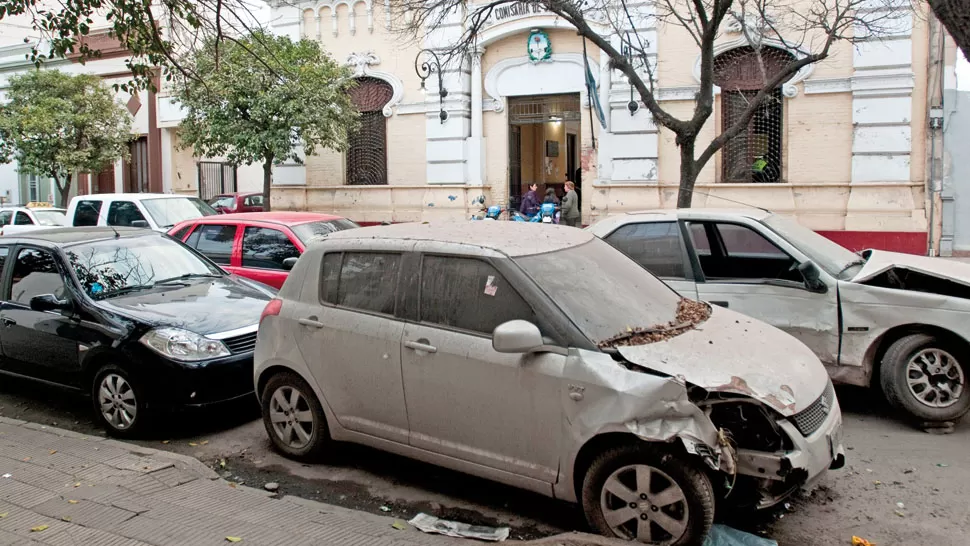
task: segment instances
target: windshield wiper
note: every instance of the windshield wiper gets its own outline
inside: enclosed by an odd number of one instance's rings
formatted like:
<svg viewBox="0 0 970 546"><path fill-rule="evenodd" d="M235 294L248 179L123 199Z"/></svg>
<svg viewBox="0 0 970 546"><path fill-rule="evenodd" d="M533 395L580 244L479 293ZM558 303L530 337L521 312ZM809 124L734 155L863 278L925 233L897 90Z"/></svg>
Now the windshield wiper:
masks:
<svg viewBox="0 0 970 546"><path fill-rule="evenodd" d="M154 283L155 285L164 284L187 279L194 278L221 278L222 275L215 274L193 273L189 273L178 276L157 281Z"/></svg>
<svg viewBox="0 0 970 546"><path fill-rule="evenodd" d="M837 273L836 278L840 277L845 272L852 267L859 265L864 265L867 261L861 257L860 259L852 261L843 268Z"/></svg>
<svg viewBox="0 0 970 546"><path fill-rule="evenodd" d="M98 299L105 299L145 289L149 289L153 287L153 285L136 285L132 286L121 288L108 292L104 292L99 294L95 294L95 296L99 296Z"/></svg>

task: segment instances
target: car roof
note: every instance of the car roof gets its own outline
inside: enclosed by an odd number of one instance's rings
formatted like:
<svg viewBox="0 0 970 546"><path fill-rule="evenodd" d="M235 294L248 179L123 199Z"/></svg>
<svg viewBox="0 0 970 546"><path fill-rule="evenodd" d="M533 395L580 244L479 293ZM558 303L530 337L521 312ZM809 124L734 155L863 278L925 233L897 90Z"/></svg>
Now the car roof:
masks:
<svg viewBox="0 0 970 546"><path fill-rule="evenodd" d="M340 220L345 218L339 216L320 213L303 212L279 211L277 212L255 212L208 216L186 221L188 223L221 223L232 222L236 223L255 222L263 222L291 226L312 222Z"/></svg>
<svg viewBox="0 0 970 546"><path fill-rule="evenodd" d="M40 230L14 234L3 237L4 241L16 242L23 241L45 242L60 246L68 246L73 244L117 238L119 236L125 238L131 238L143 236L161 236L161 234L149 229L126 227L66 227Z"/></svg>
<svg viewBox="0 0 970 546"><path fill-rule="evenodd" d="M527 222L469 221L465 222L411 223L369 227L332 233L325 238L329 242L376 240L393 241L434 242L458 245L469 245L491 250L513 257L538 254L570 248L587 243L594 238L592 234L570 227Z"/></svg>
<svg viewBox="0 0 970 546"><path fill-rule="evenodd" d="M194 195L155 193L103 193L101 194L93 194L74 197L74 200L82 201L99 200L112 200L116 199L139 200L165 198L198 198Z"/></svg>
<svg viewBox="0 0 970 546"><path fill-rule="evenodd" d="M243 196L262 195L263 192L236 192L234 193L223 193L213 196L213 198L226 197L238 197Z"/></svg>
<svg viewBox="0 0 970 546"><path fill-rule="evenodd" d="M717 208L684 208L680 209L656 209L626 212L625 216L636 216L659 215L682 219L706 217L721 217L748 218L756 220L761 220L771 215L771 213L762 209L754 208L741 209Z"/></svg>

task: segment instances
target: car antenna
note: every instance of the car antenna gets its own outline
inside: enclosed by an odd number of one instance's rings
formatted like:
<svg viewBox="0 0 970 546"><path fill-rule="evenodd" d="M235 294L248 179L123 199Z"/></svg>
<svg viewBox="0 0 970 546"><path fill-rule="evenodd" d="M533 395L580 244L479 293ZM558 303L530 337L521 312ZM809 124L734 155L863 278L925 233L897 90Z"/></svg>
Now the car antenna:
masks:
<svg viewBox="0 0 970 546"><path fill-rule="evenodd" d="M78 206L85 206L91 209L99 218L100 214L100 209L96 208L87 201L82 201ZM106 224L111 228L115 235L115 239L120 238L120 233L116 230L114 226Z"/></svg>
<svg viewBox="0 0 970 546"><path fill-rule="evenodd" d="M770 214L774 214L774 212L764 207L759 206L736 200L699 191L692 189L690 193L701 195L706 197L720 199L732 203L744 206L746 207L758 209L762 211ZM688 190L680 189L678 190L682 192Z"/></svg>

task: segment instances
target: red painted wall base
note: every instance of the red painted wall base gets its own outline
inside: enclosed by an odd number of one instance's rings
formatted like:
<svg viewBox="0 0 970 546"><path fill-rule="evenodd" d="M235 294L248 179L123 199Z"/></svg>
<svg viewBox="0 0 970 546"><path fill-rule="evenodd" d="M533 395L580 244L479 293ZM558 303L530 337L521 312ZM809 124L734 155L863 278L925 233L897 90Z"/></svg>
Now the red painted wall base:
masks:
<svg viewBox="0 0 970 546"><path fill-rule="evenodd" d="M841 245L853 251L859 251L869 249L876 249L910 254L925 255L927 247L927 232L857 231L819 231L818 233ZM358 222L363 226L381 225L379 222Z"/></svg>

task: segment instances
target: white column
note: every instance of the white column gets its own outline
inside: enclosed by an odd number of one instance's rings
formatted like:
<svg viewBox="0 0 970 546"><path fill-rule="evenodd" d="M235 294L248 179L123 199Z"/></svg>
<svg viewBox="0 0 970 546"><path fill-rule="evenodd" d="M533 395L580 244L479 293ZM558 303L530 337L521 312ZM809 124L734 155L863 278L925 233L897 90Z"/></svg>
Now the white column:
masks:
<svg viewBox="0 0 970 546"><path fill-rule="evenodd" d="M610 142L612 123L612 109L610 101L611 83L610 56L605 52L601 50L599 62L600 69L599 80L599 94L600 102L603 108L606 121L606 128L600 131L597 155L597 177L600 183L611 181L613 164L612 157L612 149Z"/></svg>
<svg viewBox="0 0 970 546"><path fill-rule="evenodd" d="M163 193L173 193L174 189L173 185L172 168L173 161L172 154L173 150L172 135L174 129L166 128L160 129L161 137L161 169L163 188Z"/></svg>
<svg viewBox="0 0 970 546"><path fill-rule="evenodd" d="M125 193L124 182L124 171L125 163L123 160L119 160L114 163L114 178L115 192L120 193ZM166 132L163 128L162 133Z"/></svg>
<svg viewBox="0 0 970 546"><path fill-rule="evenodd" d="M484 47L477 47L470 52L472 69L471 76L471 135L468 141L468 165L469 173L468 180L470 185L483 185L485 158L483 132L483 82L481 62L484 51Z"/></svg>

